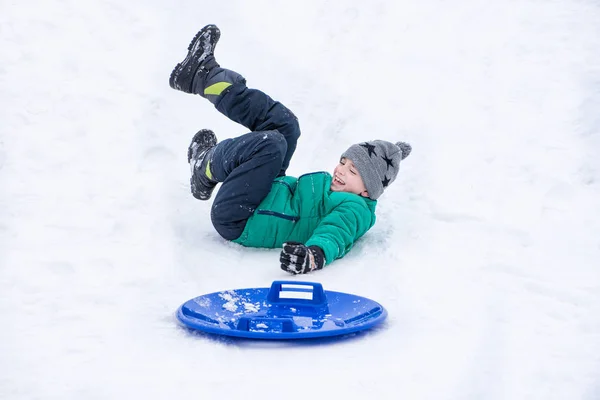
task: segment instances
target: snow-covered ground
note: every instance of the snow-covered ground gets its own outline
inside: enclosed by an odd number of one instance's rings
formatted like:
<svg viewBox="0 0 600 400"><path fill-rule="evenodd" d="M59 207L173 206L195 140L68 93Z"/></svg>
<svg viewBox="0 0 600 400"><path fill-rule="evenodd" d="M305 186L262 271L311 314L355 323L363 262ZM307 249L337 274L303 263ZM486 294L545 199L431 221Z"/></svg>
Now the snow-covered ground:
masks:
<svg viewBox="0 0 600 400"><path fill-rule="evenodd" d="M223 398L290 399L600 399L600 111L600 6L593 0L513 1L458 0L450 3L431 0L317 1L227 1L7 0L0 5L0 399L219 399ZM224 118L203 99L169 89L168 78L198 28L214 22L223 30L216 57L222 65L243 73L251 87L260 88L290 107L300 119L303 135L288 174L333 169L341 152L354 142L375 138L410 141L414 152L403 163L399 177L378 202L378 222L349 255L315 274L292 279L318 281L327 289L358 294L382 302L390 316L382 328L341 341L292 344L221 340L192 335L176 325L173 314L181 303L198 295L226 289L269 286L273 280L290 278L278 268L278 250L246 249L219 239L208 219L210 204L197 201L189 194L189 172L185 157L190 137L200 128L213 128L222 139L244 133L245 129Z"/></svg>

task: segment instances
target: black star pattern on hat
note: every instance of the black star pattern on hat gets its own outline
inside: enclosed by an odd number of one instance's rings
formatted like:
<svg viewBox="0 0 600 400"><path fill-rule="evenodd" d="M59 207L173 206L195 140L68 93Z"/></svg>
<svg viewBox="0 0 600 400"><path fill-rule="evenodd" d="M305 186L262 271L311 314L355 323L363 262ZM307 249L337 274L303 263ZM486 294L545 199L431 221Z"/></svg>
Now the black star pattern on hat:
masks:
<svg viewBox="0 0 600 400"><path fill-rule="evenodd" d="M366 143L359 145L366 148L368 152L368 155L371 157L373 153L376 157L377 155L375 151L375 146L368 143L368 142L364 142Z"/></svg>
<svg viewBox="0 0 600 400"><path fill-rule="evenodd" d="M383 187L385 188L389 185L390 181L386 176L384 176L384 180L382 182Z"/></svg>
<svg viewBox="0 0 600 400"><path fill-rule="evenodd" d="M387 155L382 156L387 165L387 167L386 172L390 167L394 168L394 166L392 160L387 157Z"/></svg>

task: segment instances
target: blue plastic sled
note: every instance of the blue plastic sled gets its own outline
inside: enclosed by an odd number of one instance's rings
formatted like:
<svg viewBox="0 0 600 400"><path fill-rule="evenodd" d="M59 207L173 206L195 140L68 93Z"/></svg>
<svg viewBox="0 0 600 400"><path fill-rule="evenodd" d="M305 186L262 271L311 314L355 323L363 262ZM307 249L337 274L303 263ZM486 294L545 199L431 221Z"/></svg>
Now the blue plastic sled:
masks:
<svg viewBox="0 0 600 400"><path fill-rule="evenodd" d="M332 291L324 291L321 283L290 281L274 281L270 288L254 288L231 290L208 294L189 300L178 309L177 318L185 327L213 334L256 339L301 339L341 335L368 329L382 322L387 316L387 311L377 302L360 296Z"/></svg>

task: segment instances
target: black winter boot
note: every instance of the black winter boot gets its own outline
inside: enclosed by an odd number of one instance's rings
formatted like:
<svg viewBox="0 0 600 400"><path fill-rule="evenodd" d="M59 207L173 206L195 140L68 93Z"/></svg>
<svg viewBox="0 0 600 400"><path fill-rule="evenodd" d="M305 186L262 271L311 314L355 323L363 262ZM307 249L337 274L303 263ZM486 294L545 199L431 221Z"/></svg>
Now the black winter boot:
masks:
<svg viewBox="0 0 600 400"><path fill-rule="evenodd" d="M204 76L212 69L219 66L215 59L214 54L215 47L220 37L220 31L216 25L207 25L198 32L193 39L188 47L188 53L185 59L174 68L170 76L169 83L172 88L187 93L193 93L194 87L194 80L197 75Z"/></svg>
<svg viewBox="0 0 600 400"><path fill-rule="evenodd" d="M210 157L212 153L212 149L217 145L217 139L212 130L204 129L197 132L194 136L188 149L188 162L190 165L192 175L190 180L191 190L194 197L200 200L208 200L211 196L218 182L214 180L210 168Z"/></svg>

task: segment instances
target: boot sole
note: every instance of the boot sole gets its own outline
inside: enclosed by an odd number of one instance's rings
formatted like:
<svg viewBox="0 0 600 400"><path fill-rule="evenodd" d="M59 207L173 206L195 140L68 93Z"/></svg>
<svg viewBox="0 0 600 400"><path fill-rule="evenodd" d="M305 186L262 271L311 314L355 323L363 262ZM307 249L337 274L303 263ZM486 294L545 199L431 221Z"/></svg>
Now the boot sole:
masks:
<svg viewBox="0 0 600 400"><path fill-rule="evenodd" d="M188 160L189 164L191 159L192 153L192 147L195 142L198 146L203 148L216 146L218 142L217 138L213 131L209 129L202 129L194 135L188 148L188 154L187 152Z"/></svg>
<svg viewBox="0 0 600 400"><path fill-rule="evenodd" d="M202 129L195 134L188 149L188 163L190 163L191 173L192 175L190 179L191 192L196 199L205 201L211 198L213 192L216 186L216 183L210 185L202 182L202 178L197 178L197 183L195 176L196 171L195 169L198 162L202 163L203 159L207 156L207 152L212 148L217 145L217 138L213 131L208 129ZM202 160L199 159L194 160L194 164L191 164L192 147L194 144L198 144L198 149L205 152L202 156ZM201 170L199 174L203 174Z"/></svg>
<svg viewBox="0 0 600 400"><path fill-rule="evenodd" d="M169 80L170 87L177 90L182 90L189 93L190 92L190 88L185 89L176 84L176 79L179 74L181 74L184 69L188 67L190 62L194 63L193 56L200 50L200 46L195 46L200 41L203 34L207 31L214 35L213 45L210 52L204 54L204 47L202 50L205 57L200 57L194 62L198 64L194 69L193 73L195 73L198 67L207 56L214 53L214 49L220 38L220 29L215 25L207 25L196 34L188 46L188 53L185 59L176 65L171 74Z"/></svg>

